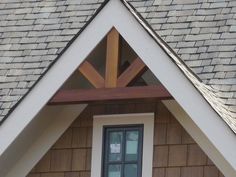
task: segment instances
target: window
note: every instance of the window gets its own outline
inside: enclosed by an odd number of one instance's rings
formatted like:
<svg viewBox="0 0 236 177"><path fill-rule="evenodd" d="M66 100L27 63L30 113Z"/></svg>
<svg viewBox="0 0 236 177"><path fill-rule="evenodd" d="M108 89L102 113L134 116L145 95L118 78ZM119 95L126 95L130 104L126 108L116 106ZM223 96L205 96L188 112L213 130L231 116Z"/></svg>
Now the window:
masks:
<svg viewBox="0 0 236 177"><path fill-rule="evenodd" d="M135 126L119 127L104 127L104 132L103 159L103 177L141 177L142 161L142 152L143 130L143 125Z"/></svg>
<svg viewBox="0 0 236 177"><path fill-rule="evenodd" d="M144 113L142 114L130 114L108 115L102 115L94 116L93 123L92 155L91 176L94 177L152 177L153 148L154 122L154 113Z"/></svg>

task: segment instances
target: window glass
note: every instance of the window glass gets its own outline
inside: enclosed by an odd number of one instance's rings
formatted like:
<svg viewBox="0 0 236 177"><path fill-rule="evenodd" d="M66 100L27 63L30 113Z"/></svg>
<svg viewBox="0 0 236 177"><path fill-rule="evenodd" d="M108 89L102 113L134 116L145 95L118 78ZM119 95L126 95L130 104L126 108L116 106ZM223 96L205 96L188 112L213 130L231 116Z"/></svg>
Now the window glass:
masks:
<svg viewBox="0 0 236 177"><path fill-rule="evenodd" d="M123 136L123 132L119 132L120 131L116 132L113 132L109 133L109 161L121 161L122 155L122 146Z"/></svg>
<svg viewBox="0 0 236 177"><path fill-rule="evenodd" d="M127 131L126 134L126 152L125 157L126 161L133 161L138 159L138 151L139 135L139 131Z"/></svg>
<svg viewBox="0 0 236 177"><path fill-rule="evenodd" d="M138 126L116 127L106 127L104 133L104 147L103 172L103 177L141 177L142 161L142 147L143 125L136 125Z"/></svg>
<svg viewBox="0 0 236 177"><path fill-rule="evenodd" d="M108 170L108 177L121 177L121 165L109 165Z"/></svg>
<svg viewBox="0 0 236 177"><path fill-rule="evenodd" d="M137 164L126 164L125 167L124 173L124 177L137 177L138 173Z"/></svg>

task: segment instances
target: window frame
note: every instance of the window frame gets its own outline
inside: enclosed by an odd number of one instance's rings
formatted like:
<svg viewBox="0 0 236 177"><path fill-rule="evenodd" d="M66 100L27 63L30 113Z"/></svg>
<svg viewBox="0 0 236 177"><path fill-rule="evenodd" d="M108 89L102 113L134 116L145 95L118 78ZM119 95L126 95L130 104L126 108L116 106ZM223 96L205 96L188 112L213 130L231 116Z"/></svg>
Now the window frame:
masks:
<svg viewBox="0 0 236 177"><path fill-rule="evenodd" d="M136 114L124 114L102 115L95 115L93 118L93 125L92 148L92 157L91 172L91 176L96 177L102 177L103 167L103 162L104 154L103 150L104 138L103 140L104 127L108 126L119 127L123 126L125 127L131 125L143 125L143 142L142 151L143 149L142 158L142 164L141 177L152 177L153 159L153 149L154 127L154 113L140 113Z"/></svg>
<svg viewBox="0 0 236 177"><path fill-rule="evenodd" d="M141 177L142 175L142 164L143 144L143 135L144 125L142 124L135 124L131 125L107 125L103 127L103 139L102 158L102 177L106 177L108 168L109 165L106 164L121 164L121 165L128 164L134 164L135 161L137 165L137 177ZM109 146L109 137L107 133L112 132L118 131L122 131L124 134L124 135L128 132L133 130L138 131L140 134L138 138L138 152L137 160L131 161L127 161L126 163L125 156L125 151L126 141L127 137L125 136L124 137L122 144L122 152L121 150L122 160L119 162L111 162L109 163L108 156L109 153L105 152L108 150ZM124 170L125 169L121 170L122 176L124 175Z"/></svg>

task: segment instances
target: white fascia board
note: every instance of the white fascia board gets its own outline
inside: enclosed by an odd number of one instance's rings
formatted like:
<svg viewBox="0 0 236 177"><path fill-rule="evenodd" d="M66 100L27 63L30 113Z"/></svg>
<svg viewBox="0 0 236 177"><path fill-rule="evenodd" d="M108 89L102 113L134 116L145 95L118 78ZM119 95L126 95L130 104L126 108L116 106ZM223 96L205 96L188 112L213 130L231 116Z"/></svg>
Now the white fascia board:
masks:
<svg viewBox="0 0 236 177"><path fill-rule="evenodd" d="M233 174L236 176L236 153L235 149L236 145L236 136L228 127L219 116L205 100L175 64L160 47L156 42L145 30L140 24L119 0L110 0L107 4L90 24L86 28L53 66L21 103L12 113L0 128L0 156L10 145L31 121L66 80L110 30L114 26L128 43L145 63L154 74L168 90L179 104L186 112L196 125L213 145L222 158L214 161L217 166L219 166L222 159L228 166L220 170L228 177Z"/></svg>

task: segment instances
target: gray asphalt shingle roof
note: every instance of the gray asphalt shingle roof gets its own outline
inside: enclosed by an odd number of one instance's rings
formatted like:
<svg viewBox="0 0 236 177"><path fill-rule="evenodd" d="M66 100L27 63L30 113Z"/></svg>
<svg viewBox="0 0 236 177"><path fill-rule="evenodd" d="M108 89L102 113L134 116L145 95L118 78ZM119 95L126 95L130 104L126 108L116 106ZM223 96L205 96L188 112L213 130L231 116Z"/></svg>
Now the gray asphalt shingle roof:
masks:
<svg viewBox="0 0 236 177"><path fill-rule="evenodd" d="M233 0L145 0L128 0L155 31L159 35L166 41L169 45L203 82L200 87L205 87L210 90L218 100L213 104L219 104L224 109L223 114L228 111L231 117L235 120L236 106L236 2ZM103 2L103 0L50 0L46 1L36 0L1 0L0 3L0 122L5 118L16 104L29 90L57 57L69 42L84 26Z"/></svg>

